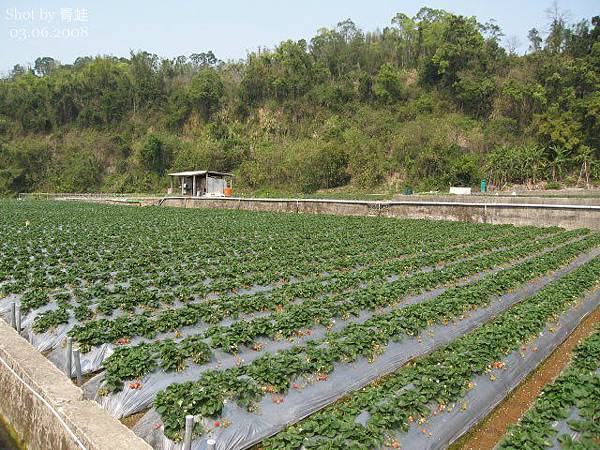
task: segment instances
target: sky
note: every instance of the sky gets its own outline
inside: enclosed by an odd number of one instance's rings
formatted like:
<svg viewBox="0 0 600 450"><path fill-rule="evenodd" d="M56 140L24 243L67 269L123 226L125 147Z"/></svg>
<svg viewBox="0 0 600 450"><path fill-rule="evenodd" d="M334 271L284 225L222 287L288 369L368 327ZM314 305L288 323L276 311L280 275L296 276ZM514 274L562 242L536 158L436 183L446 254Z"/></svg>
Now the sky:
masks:
<svg viewBox="0 0 600 450"><path fill-rule="evenodd" d="M131 50L145 50L163 57L172 57L212 50L219 59L225 60L242 58L259 47L271 48L286 39L309 39L322 27L333 27L339 22L350 17L362 30L369 31L388 26L392 17L399 11L412 16L423 6L442 9L468 16L474 15L482 23L494 18L507 37L515 36L521 44L518 50L527 51L527 32L532 26L545 31L548 20L546 11L552 4L552 0L426 0L303 0L299 1L273 0L6 0L0 0L0 74L6 75L15 64L32 65L38 56L50 56L66 64L81 56L107 55L128 56ZM600 14L600 0L563 0L558 2L559 8L569 11L570 22Z"/></svg>

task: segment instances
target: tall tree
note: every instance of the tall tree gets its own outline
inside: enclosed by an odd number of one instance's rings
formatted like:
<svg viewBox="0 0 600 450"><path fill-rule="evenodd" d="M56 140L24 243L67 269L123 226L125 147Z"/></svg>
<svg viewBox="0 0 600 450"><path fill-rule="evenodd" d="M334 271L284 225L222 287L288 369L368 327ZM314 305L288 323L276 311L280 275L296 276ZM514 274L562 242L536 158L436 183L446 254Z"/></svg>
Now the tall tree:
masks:
<svg viewBox="0 0 600 450"><path fill-rule="evenodd" d="M34 69L37 75L42 76L47 76L51 74L53 70L54 70L60 65L57 61L50 57L38 57L35 61L34 65Z"/></svg>
<svg viewBox="0 0 600 450"><path fill-rule="evenodd" d="M533 53L539 52L542 48L543 39L540 35L539 31L535 28L531 28L528 33L528 39L530 43L529 46L529 50L532 54Z"/></svg>
<svg viewBox="0 0 600 450"><path fill-rule="evenodd" d="M192 107L200 112L206 122L210 117L218 108L224 92L223 84L217 72L213 69L203 69L195 75L191 82L189 92L190 103Z"/></svg>

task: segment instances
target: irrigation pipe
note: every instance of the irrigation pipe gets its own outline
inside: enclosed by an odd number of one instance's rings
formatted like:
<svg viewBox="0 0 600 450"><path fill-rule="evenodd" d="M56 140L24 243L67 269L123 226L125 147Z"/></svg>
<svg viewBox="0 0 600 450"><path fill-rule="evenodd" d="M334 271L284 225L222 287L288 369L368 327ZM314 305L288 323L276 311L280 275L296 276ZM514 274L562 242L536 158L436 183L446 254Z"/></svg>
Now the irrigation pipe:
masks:
<svg viewBox="0 0 600 450"><path fill-rule="evenodd" d="M71 429L61 416L52 405L29 385L20 375L16 373L4 359L0 355L0 362L28 389L33 393L35 397L42 401L50 410L53 414L59 421L64 428L76 443L82 450L87 450L87 448L79 439Z"/></svg>

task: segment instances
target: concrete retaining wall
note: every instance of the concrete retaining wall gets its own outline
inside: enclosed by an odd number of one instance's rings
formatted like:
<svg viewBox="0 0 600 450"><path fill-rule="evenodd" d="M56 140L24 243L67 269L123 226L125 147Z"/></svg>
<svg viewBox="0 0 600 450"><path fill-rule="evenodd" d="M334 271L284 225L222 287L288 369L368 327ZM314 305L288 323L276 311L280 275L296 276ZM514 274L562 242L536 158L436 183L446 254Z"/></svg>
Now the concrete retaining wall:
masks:
<svg viewBox="0 0 600 450"><path fill-rule="evenodd" d="M442 202L465 203L485 203L530 204L557 205L581 205L600 206L600 197L580 197L536 196L534 195L522 196L482 194L466 195L430 195L417 194L413 195L402 195L394 197L394 201L407 202Z"/></svg>
<svg viewBox="0 0 600 450"><path fill-rule="evenodd" d="M262 211L350 215L363 215L402 218L433 219L487 223L544 226L559 226L567 229L580 228L600 229L600 206L570 204L560 203L488 202L486 197L484 203L482 197L472 197L480 201L462 201L462 196L449 201L426 201L414 199L399 201L357 201L335 200L293 199L210 198L166 197L160 202L161 206L193 208L220 208Z"/></svg>
<svg viewBox="0 0 600 450"><path fill-rule="evenodd" d="M150 446L119 422L113 418L95 402L84 400L82 390L76 386L46 358L0 319L0 413L12 426L29 450L73 450L78 449L101 450L125 449L130 450L151 450Z"/></svg>
<svg viewBox="0 0 600 450"><path fill-rule="evenodd" d="M600 229L600 207L593 209L574 209L557 206L556 208L549 207L545 208L533 206L488 204L488 205L463 204L459 205L409 205L391 205L384 215L392 217L427 218L499 224L512 224L520 226L531 225L536 226L557 226L567 229L583 228Z"/></svg>

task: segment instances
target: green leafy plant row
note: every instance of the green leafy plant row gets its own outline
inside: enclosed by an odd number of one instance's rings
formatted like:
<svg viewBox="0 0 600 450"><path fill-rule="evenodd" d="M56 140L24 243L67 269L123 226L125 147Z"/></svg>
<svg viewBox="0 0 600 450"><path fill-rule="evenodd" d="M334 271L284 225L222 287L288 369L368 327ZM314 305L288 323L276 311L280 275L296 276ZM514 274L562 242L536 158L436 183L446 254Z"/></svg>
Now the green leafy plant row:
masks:
<svg viewBox="0 0 600 450"><path fill-rule="evenodd" d="M113 320L98 319L74 327L69 333L80 345L86 352L91 346L137 336L153 337L157 332L174 331L184 326L195 325L200 322L215 323L230 315L235 315L236 309L248 312L261 311L279 311L276 315L283 327L270 326L272 330L288 336L299 330L302 325L294 323L290 316L296 311L307 319L313 308L326 324L332 316L348 315L362 308L385 305L384 298L398 300L402 292L423 291L429 286L440 285L476 272L485 267L489 268L513 258L533 252L553 243L558 243L579 235L580 231L552 234L548 239L532 242L520 248L502 251L427 273L422 273L390 283L382 279L387 273L377 276L380 282L361 290L363 301L357 299L351 311L347 290L358 282L375 280L376 273L365 276L360 272L348 275L328 284L316 282L310 290L305 286L292 285L283 295L273 294L235 297L229 300L188 304L180 308L164 310L154 317L149 314L134 316L131 320L127 315ZM495 244L481 243L466 250L456 250L431 256L422 256L412 260L407 260L399 264L406 264L404 270L443 261L444 256L451 260L470 253L494 248ZM213 337L213 344L232 352L238 346L233 341L231 345L217 345L218 333L225 329L250 326L239 322L227 327L214 326L204 335ZM257 324L264 329L273 320L271 315L247 323ZM383 299L379 304L370 306L365 300L376 294ZM323 298L319 296L329 291L336 294ZM309 299L298 303L293 302L302 296ZM335 310L340 301L344 301L346 312L342 304ZM391 290L386 298L382 295ZM328 305L330 311L328 320L327 313ZM403 269L397 265L397 272ZM499 241L498 245L507 244Z"/></svg>
<svg viewBox="0 0 600 450"><path fill-rule="evenodd" d="M136 313L140 307L150 310L178 301L185 302L214 293L228 293L245 287L289 281L293 278L320 279L323 272L340 273L356 267L367 266L419 253L501 236L541 236L558 230L519 229L511 226L495 227L470 224L444 224L422 221L359 220L355 218L309 217L294 217L283 220L277 215L229 211L205 212L131 210L113 206L64 203L17 202L5 200L0 203L3 220L0 224L0 234L4 239L0 252L0 297L10 294L24 294L23 309L25 314L54 303L66 294L68 301L61 304L61 310L40 323L39 328L64 323L67 311L80 321L98 314L110 314L117 309ZM202 228L202 234L190 232ZM266 225L270 232L264 233Z"/></svg>
<svg viewBox="0 0 600 450"><path fill-rule="evenodd" d="M102 363L105 369L104 384L105 388L114 391L122 388L123 380L128 379L138 378L160 366L164 371L183 370L188 359L199 365L207 363L212 358L212 352L207 344L203 342L200 336L192 336L177 342L167 339L150 344L141 344L134 347L118 347L112 355Z"/></svg>
<svg viewBox="0 0 600 450"><path fill-rule="evenodd" d="M470 406L461 400L465 393L474 386L472 380L476 376L504 367L503 358L511 352L521 350L524 343L535 337L559 315L596 288L600 282L600 257L595 259L545 287L542 291L507 310L491 321L432 354L418 359L404 368L352 394L339 403L330 406L268 439L262 444L265 449L291 450L300 448L317 449L378 448L382 446L402 448L401 433L417 425L423 433L429 434L427 417L443 413L446 409L457 407L467 410ZM540 423L551 421L553 416L562 417L561 412L580 396L577 385L569 384L566 397L553 403L556 411L546 408L537 415L531 415L534 430L539 430ZM595 382L583 412L585 419L581 426L597 434L597 398L597 377ZM577 372L589 375L598 363L598 337L593 342L581 350L582 359L586 361ZM516 439L505 448L531 449L540 448L541 440ZM369 412L369 417L365 424L358 423L356 419L362 412ZM550 389L551 398L561 391Z"/></svg>
<svg viewBox="0 0 600 450"><path fill-rule="evenodd" d="M439 246L440 248L425 256L399 257L372 262L369 266L352 271L338 269L327 277L327 283L323 283L323 277L314 277L307 281L280 285L265 293L246 294L221 297L218 302L211 299L203 320L208 323L216 323L229 316L236 317L241 313L272 310L300 296L316 295L335 289L340 290L350 288L375 277L382 278L387 275L455 259L466 256L475 252L510 243L515 246L519 241L536 238L540 234L527 230L522 235L496 236L468 245L464 245L464 237L450 239ZM141 287L134 292L131 288L125 293L114 289L110 295L103 295L96 307L97 312L108 314L118 308L134 313L136 305L150 308L158 308L173 303L173 298L155 291L150 291ZM85 307L80 306L76 313L82 313ZM91 308L86 318L93 317ZM43 322L56 326L56 322ZM39 326L42 331L48 330ZM187 301L192 297L188 294ZM448 247L452 249L444 251Z"/></svg>
<svg viewBox="0 0 600 450"><path fill-rule="evenodd" d="M334 317L355 314L364 309L374 309L396 302L409 293L421 292L450 282L485 269L489 269L523 255L527 255L551 243L557 244L563 240L574 236L573 232L555 236L548 240L533 242L520 248L498 252L427 273L419 274L390 284L391 288L381 286L374 290L366 290L358 296L354 293L343 293L331 297L311 299L277 313L276 317L266 316L261 319L249 321L241 321L227 327L211 327L206 332L193 336L197 339L210 339L210 347L232 351L242 344L250 346L258 336L287 337L299 332L306 333L302 328L320 323L328 326ZM140 377L159 367L161 339L151 343L146 343L133 346L119 346L113 354L106 359L103 365L105 369L105 388L113 391L121 389L123 381L129 378ZM187 352L184 345L180 351L177 344L173 350L175 358L183 363L174 366L181 369L185 366L184 359ZM206 352L208 361L213 352ZM117 340L122 342L125 337L121 337ZM99 335L94 335L97 340Z"/></svg>
<svg viewBox="0 0 600 450"><path fill-rule="evenodd" d="M554 271L582 252L600 244L600 235L596 234L487 277L474 284L456 287L448 290L434 299L383 314L377 314L362 324L351 324L339 332L329 333L324 339L312 341L303 346L298 345L273 355L266 353L248 365L225 370L211 370L203 373L197 381L172 385L157 395L154 405L164 420L166 435L175 439L182 428L186 414L207 416L219 414L226 399L241 398L245 404L250 399L260 399L265 392L286 392L293 380L303 377L317 379L332 371L334 362L352 362L361 356L370 359L376 358L390 341L399 341L404 336L415 336L434 323L446 323L450 320L459 318L473 309L487 305L493 298L547 273ZM206 395L210 397L210 403L203 402ZM201 399L195 396L196 391L202 393Z"/></svg>
<svg viewBox="0 0 600 450"><path fill-rule="evenodd" d="M448 285L482 271L493 269L516 259L540 250L549 243L545 241L528 244L478 257L459 264L397 280L393 282L358 290L348 293L342 293L323 299L312 299L299 304L295 304L276 314L246 321L241 321L232 326L223 326L211 327L205 334L211 338L211 345L233 353L242 345L249 346L259 337L275 338L280 337L287 338L297 334L304 328L310 329L317 325L330 326L335 319L357 316L362 311L397 305L408 295L422 293L439 286Z"/></svg>
<svg viewBox="0 0 600 450"><path fill-rule="evenodd" d="M240 288L249 287L245 284L230 286L217 290L213 280L209 287L202 287L200 291L196 290L184 289L179 290L178 298L184 302L200 297L201 292L213 289L212 293L230 290L228 293L234 294L230 300L228 295L222 295L218 302L211 301L211 305L218 305L213 315L206 320L210 323L214 323L230 315L236 315L242 312L252 312L265 308L264 304L276 304L274 300L268 300L276 296L288 298L293 295L302 295L317 289L326 290L322 274L318 271L292 283L284 283L284 277L278 280L276 284L267 293L237 294ZM403 267L410 267L409 262L404 262L407 256L424 251L424 247L420 244L407 244L400 253L382 255L379 251L374 253L381 255L382 259L374 259L372 255L366 252L359 256L363 266L351 266L359 259L345 257L337 262L330 261L327 270L327 286L336 283L349 283L358 284L362 278L367 278L376 274L381 277L388 271L393 271L396 266ZM142 306L148 309L157 309L173 303L173 296L168 293L164 295L157 291L150 291L141 286L136 291L130 287L127 291L115 291L105 296L97 303L96 312L109 315L115 310L119 309L134 313L136 307ZM450 238L439 244L440 248L457 246L462 248L465 244L464 236L454 238ZM412 256L408 261L414 261L419 256ZM269 267L277 262L269 260ZM512 235L516 239L522 237ZM493 239L488 237L488 241Z"/></svg>

